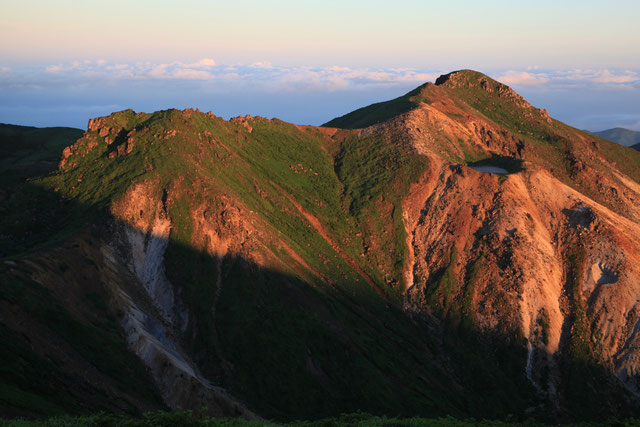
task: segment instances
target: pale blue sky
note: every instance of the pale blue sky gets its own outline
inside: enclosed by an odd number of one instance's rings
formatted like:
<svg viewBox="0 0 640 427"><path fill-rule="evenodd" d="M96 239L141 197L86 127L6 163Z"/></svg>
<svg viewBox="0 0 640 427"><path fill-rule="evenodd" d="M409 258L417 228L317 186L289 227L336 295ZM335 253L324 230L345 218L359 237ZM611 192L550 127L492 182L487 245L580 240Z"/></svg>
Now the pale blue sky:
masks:
<svg viewBox="0 0 640 427"><path fill-rule="evenodd" d="M439 66L497 68L519 68L534 65L545 67L640 67L640 3L636 0L583 1L565 0L540 0L533 2L498 0L448 2L407 0L324 0L320 1L284 0L205 1L127 0L94 1L60 0L0 0L0 57L9 60L135 59L171 61L212 57L219 62L249 62L264 60L290 65L346 65L434 67Z"/></svg>
<svg viewBox="0 0 640 427"><path fill-rule="evenodd" d="M122 108L153 109L194 106L225 116L248 113L275 116L295 122L318 124L361 105L394 97L442 73L461 68L474 68L506 82L560 119L579 127L623 126L640 128L640 2L628 0L597 1L545 0L530 2L497 0L452 2L405 0L241 1L167 0L143 1L0 0L0 122L45 125L59 124L84 127L88 118Z"/></svg>

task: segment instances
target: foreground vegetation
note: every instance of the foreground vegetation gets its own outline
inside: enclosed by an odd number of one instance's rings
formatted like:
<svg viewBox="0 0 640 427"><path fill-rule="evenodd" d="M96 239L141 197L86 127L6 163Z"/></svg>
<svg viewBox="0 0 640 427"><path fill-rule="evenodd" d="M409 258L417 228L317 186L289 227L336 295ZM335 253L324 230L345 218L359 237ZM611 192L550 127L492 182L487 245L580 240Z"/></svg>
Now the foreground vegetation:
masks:
<svg viewBox="0 0 640 427"><path fill-rule="evenodd" d="M61 427L82 426L119 426L134 427L157 426L205 426L228 427L284 426L299 427L325 427L358 426L388 427L395 426L474 427L494 426L496 427L521 425L526 426L545 426L558 424L547 424L532 420L524 421L505 421L468 419L462 420L451 417L429 418L395 418L379 417L364 413L344 414L338 417L324 419L313 421L296 421L285 424L273 423L268 421L250 420L239 418L216 418L198 417L190 411L174 411L168 412L147 413L140 418L132 418L103 413L95 415L74 417L68 416L51 418L44 420L0 420L0 426L22 427L39 426ZM568 426L640 426L640 420L636 419L617 420L613 419L605 422L592 422L569 424L562 424Z"/></svg>

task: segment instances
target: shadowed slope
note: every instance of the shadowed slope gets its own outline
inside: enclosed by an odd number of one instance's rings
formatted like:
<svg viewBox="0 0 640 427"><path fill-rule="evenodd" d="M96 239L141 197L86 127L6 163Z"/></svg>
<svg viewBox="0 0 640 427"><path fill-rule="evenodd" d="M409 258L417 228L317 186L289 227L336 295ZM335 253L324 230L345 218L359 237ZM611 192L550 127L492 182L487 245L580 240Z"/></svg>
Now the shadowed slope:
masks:
<svg viewBox="0 0 640 427"><path fill-rule="evenodd" d="M166 329L157 336L170 341L179 335L182 349L210 382L223 387L265 417L283 420L320 417L361 410L382 414L458 415L476 414L491 417L522 411L534 398L519 367L524 355L515 342L468 332L460 337L457 332L442 336L437 323L427 317L410 316L385 302L363 285L344 278L340 283L323 282L294 263L289 266L266 258L269 238L246 229L245 210L233 215L235 203L213 204L206 210L212 229L195 233L187 245L181 243L180 213L172 207L193 202L182 192L169 190L164 200L173 227L163 254L166 276L173 287L177 317L165 318L163 300L148 294L146 273L137 276L136 260L142 255L146 272L154 261L153 240L161 238L163 192L143 198L137 190L114 205L113 214L72 203L62 217L81 211L97 224L66 242L4 263L2 270L2 330L10 345L0 356L7 369L0 398L4 415L40 415L66 412L81 413L102 410L130 413L164 407L157 395L166 393L151 372L158 367L153 361L146 371L125 347L126 342L139 352L143 348L128 334L129 308L121 296L124 291L154 324ZM185 388L180 406L199 410L204 406L201 396ZM209 401L207 413L232 415ZM492 347L490 362L474 355ZM136 252L136 235L146 242L144 252ZM84 228L87 222L68 226ZM128 213L136 212L136 218L127 218ZM290 263L289 254L279 254Z"/></svg>
<svg viewBox="0 0 640 427"><path fill-rule="evenodd" d="M348 129L355 129L367 127L375 124L383 122L412 109L416 106L418 102L428 102L428 100L416 97L420 92L420 88L416 88L405 95L389 101L377 103L356 110L343 116L333 119L321 126Z"/></svg>
<svg viewBox="0 0 640 427"><path fill-rule="evenodd" d="M0 167L3 171L1 185L9 185L9 180L14 181L23 180L27 177L45 173L54 169L58 162L62 150L82 136L82 130L78 129L61 127L41 128L0 124Z"/></svg>

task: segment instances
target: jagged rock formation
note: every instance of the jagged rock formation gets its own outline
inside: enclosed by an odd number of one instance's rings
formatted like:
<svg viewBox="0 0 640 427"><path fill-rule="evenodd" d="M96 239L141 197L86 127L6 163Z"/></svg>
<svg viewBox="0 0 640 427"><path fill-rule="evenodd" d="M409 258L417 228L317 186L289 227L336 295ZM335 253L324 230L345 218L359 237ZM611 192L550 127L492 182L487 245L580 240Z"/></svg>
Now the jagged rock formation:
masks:
<svg viewBox="0 0 640 427"><path fill-rule="evenodd" d="M123 411L168 405L207 410L211 414L283 419L320 417L358 409L384 414L501 417L510 413L519 416L590 418L633 413L638 398L640 269L640 154L555 121L506 86L474 71L463 70L440 77L395 100L366 107L315 128L248 116L226 121L194 110L139 113L128 110L91 121L87 133L64 151L57 173L33 181L61 211L53 216L60 230L44 248L31 247L4 263L3 278L47 289L70 316L104 334L100 321L117 318L119 337L147 369L134 377L155 391L155 397L129 394L125 404L107 409ZM3 312L22 313L33 325L19 328L15 314L3 316L3 328L35 339L45 330L37 311L26 310L25 295L5 293ZM86 377L93 388L118 395L105 381L121 381L106 365ZM83 313L87 295L78 291L91 276L105 313ZM38 357L60 359L65 352L36 346ZM61 245L73 261L64 273L57 267ZM79 346L61 330L55 334L75 352ZM92 356L83 353L78 359L90 366Z"/></svg>

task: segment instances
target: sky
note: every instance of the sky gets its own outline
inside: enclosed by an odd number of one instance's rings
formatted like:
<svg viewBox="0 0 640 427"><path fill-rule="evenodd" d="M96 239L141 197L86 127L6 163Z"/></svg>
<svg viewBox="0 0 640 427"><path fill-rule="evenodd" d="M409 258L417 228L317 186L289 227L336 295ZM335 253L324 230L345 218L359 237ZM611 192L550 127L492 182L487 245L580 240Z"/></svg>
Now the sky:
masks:
<svg viewBox="0 0 640 427"><path fill-rule="evenodd" d="M637 0L583 1L564 0L527 2L498 0L445 2L408 0L382 1L374 0L272 1L136 0L86 1L0 0L0 122L40 126L71 126L85 128L89 118L128 108L138 111L193 107L227 118L247 114L275 117L296 123L317 125L365 105L396 97L441 74L463 68L476 69L513 87L534 105L549 110L552 116L579 128L597 130L619 126L640 130L640 4Z"/></svg>

